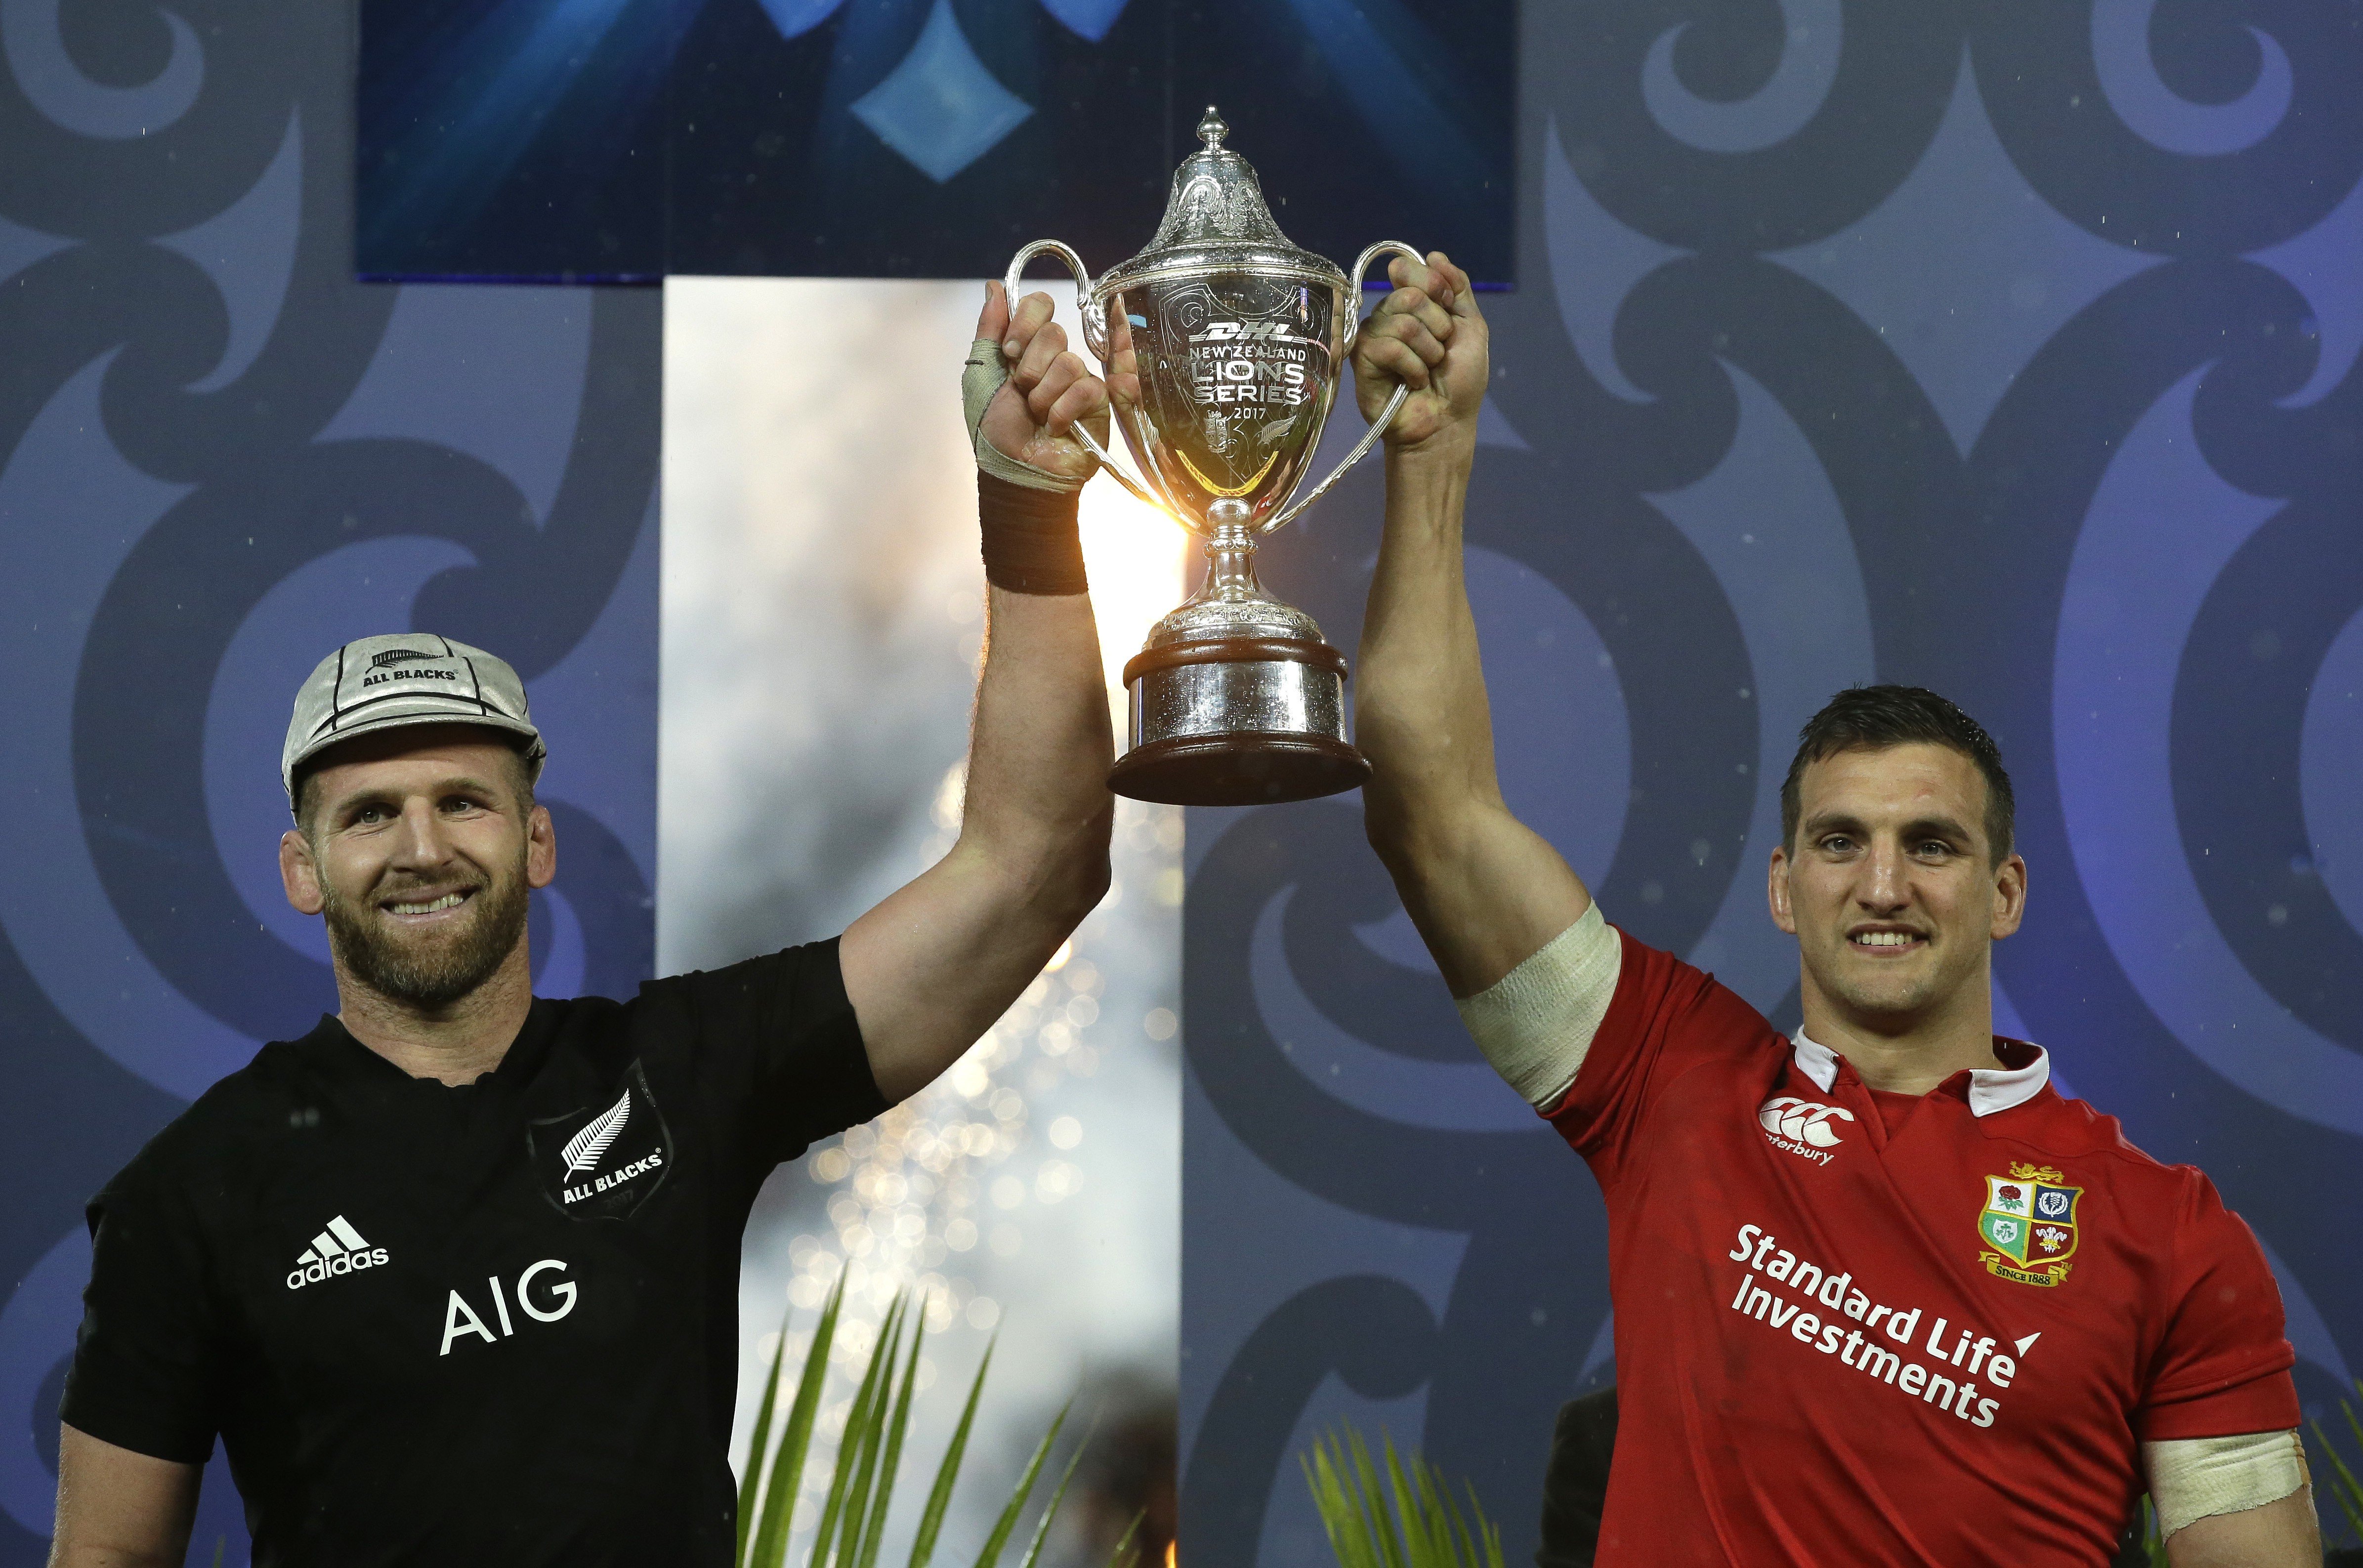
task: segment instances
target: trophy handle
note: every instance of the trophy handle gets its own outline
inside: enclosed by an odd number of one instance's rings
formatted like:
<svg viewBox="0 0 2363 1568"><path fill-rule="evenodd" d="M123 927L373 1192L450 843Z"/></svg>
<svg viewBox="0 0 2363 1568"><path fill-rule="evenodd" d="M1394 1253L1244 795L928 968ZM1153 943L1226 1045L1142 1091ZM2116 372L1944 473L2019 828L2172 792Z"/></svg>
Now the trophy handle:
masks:
<svg viewBox="0 0 2363 1568"><path fill-rule="evenodd" d="M1321 481L1276 515L1265 527L1266 532L1281 527L1320 498L1365 457L1383 434L1409 395L1409 386L1399 384L1382 411L1346 458ZM1351 288L1359 294L1363 278L1371 261L1382 255L1399 254L1418 264L1425 264L1425 256L1407 245L1397 241L1381 241L1368 248L1359 259L1350 278ZM1353 333L1345 339L1344 352L1349 356L1363 326L1358 313Z"/></svg>
<svg viewBox="0 0 2363 1568"><path fill-rule="evenodd" d="M1015 306L1021 277L1027 263L1037 254L1050 253L1066 264L1076 281L1084 343L1105 370L1108 351L1104 323L1093 312L1093 282L1078 253L1061 241L1045 239L1028 243L1017 252L1004 275L1004 297ZM1124 470L1084 426L1079 424L1071 428L1076 439L1120 485L1137 498L1171 515L1180 515L1167 500L1148 490Z"/></svg>

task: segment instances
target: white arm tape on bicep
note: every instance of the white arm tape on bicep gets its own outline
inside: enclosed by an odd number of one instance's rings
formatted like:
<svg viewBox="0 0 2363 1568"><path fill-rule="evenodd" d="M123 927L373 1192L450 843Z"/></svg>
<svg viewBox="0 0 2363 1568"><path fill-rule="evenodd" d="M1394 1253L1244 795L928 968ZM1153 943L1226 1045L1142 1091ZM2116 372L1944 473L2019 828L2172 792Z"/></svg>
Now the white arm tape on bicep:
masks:
<svg viewBox="0 0 2363 1568"><path fill-rule="evenodd" d="M2170 1536L2198 1518L2254 1508L2286 1498L2306 1484L2308 1475L2297 1432L2292 1430L2204 1439L2162 1441L2142 1444L2152 1501L2158 1517L2161 1538Z"/></svg>
<svg viewBox="0 0 2363 1568"><path fill-rule="evenodd" d="M1455 1003L1464 1022L1488 1062L1532 1105L1547 1110L1570 1088L1614 996L1621 968L1622 941L1594 904L1574 923L1488 988Z"/></svg>

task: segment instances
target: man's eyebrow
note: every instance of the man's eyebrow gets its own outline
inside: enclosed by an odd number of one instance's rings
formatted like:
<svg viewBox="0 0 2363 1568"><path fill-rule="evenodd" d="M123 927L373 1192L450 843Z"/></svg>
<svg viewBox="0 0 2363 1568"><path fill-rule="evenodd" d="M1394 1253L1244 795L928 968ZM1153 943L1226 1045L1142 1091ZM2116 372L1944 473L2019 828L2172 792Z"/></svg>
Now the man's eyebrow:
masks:
<svg viewBox="0 0 2363 1568"><path fill-rule="evenodd" d="M1902 836L1908 840L1935 837L1968 843L1972 837L1969 828L1959 820L1947 816L1930 816L1916 819L1905 824L1901 831Z"/></svg>
<svg viewBox="0 0 2363 1568"><path fill-rule="evenodd" d="M332 813L341 814L365 805L387 803L400 799L400 791L377 785L358 788L333 800L328 805Z"/></svg>
<svg viewBox="0 0 2363 1568"><path fill-rule="evenodd" d="M1865 831L1859 818L1850 813L1835 812L1825 812L1807 818L1801 825L1800 832L1802 835L1814 836L1835 831L1844 831L1860 834Z"/></svg>
<svg viewBox="0 0 2363 1568"><path fill-rule="evenodd" d="M372 785L357 789L331 802L330 812L340 814L366 805L397 803L412 791L394 786ZM485 797L488 801L498 799L499 788L489 779L468 776L454 776L438 780L422 792L438 798L453 794L462 794Z"/></svg>

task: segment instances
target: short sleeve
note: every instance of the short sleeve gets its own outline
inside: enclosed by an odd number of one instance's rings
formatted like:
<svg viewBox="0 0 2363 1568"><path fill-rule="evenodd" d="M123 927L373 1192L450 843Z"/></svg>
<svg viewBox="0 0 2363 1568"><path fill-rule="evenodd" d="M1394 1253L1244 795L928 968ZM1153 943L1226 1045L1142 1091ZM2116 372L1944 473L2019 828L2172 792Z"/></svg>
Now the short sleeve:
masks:
<svg viewBox="0 0 2363 1568"><path fill-rule="evenodd" d="M2284 1336L2283 1308L2276 1282L2253 1234L2240 1218L2224 1206L2212 1183L2195 1170L2186 1170L2189 1180L2177 1222L2169 1313L2134 1424L2143 1442L2288 1430L2299 1425L2300 1410L2291 1373L2295 1353Z"/></svg>
<svg viewBox="0 0 2363 1568"><path fill-rule="evenodd" d="M1547 1117L1562 1137L1592 1164L1604 1188L1621 1170L1632 1140L1650 1110L1681 1075L1698 1067L1736 1066L1780 1044L1779 1036L1751 1006L1703 972L1619 931L1624 948L1615 993L1570 1089Z"/></svg>
<svg viewBox="0 0 2363 1568"><path fill-rule="evenodd" d="M193 1211L176 1198L154 1165L154 1144L87 1206L94 1245L92 1275L60 1413L66 1423L101 1441L155 1458L195 1465L208 1460L219 1422L218 1391L223 1364L202 1236Z"/></svg>
<svg viewBox="0 0 2363 1568"><path fill-rule="evenodd" d="M739 1146L760 1173L799 1155L815 1141L880 1115L888 1106L875 1085L856 1017L843 985L837 940L829 939L717 969L652 982L642 990L644 1006L669 992L685 1006L695 1036L692 1050L708 1107L737 1133Z"/></svg>

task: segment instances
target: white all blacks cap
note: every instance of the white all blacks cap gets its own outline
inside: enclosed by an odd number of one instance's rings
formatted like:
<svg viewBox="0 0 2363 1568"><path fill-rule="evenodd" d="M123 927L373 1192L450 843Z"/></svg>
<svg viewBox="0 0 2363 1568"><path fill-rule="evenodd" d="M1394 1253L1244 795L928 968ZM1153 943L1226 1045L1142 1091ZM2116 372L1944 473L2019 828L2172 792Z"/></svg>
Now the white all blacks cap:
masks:
<svg viewBox="0 0 2363 1568"><path fill-rule="evenodd" d="M283 752L282 779L292 801L295 768L327 748L365 734L396 726L427 723L472 723L523 737L521 751L530 776L538 779L547 748L530 718L524 685L510 664L483 650L426 632L368 636L347 644L320 661L297 694Z"/></svg>

